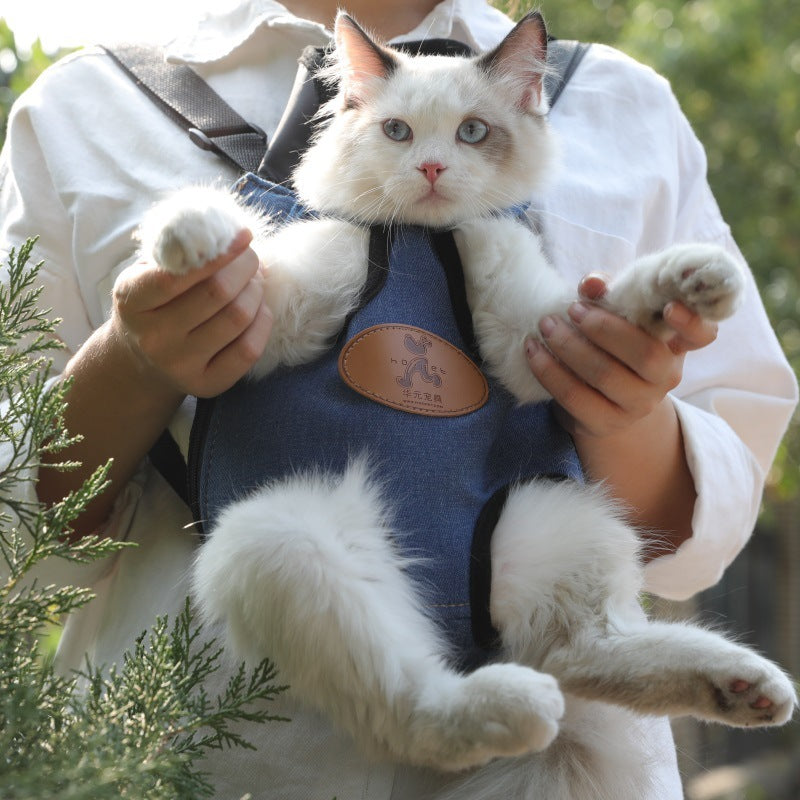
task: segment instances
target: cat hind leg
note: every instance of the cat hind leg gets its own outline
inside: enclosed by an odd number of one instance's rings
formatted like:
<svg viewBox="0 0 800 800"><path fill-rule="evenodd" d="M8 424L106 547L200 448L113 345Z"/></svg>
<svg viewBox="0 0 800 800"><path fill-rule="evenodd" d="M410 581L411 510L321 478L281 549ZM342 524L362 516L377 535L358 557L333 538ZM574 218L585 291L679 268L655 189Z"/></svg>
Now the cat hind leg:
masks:
<svg viewBox="0 0 800 800"><path fill-rule="evenodd" d="M549 671L542 666L545 655L552 649L569 646L576 631L604 624L610 602L637 598L642 581L638 555L640 545L634 532L599 486L539 479L512 487L494 530L491 545L492 576L490 598L491 617L510 659Z"/></svg>
<svg viewBox="0 0 800 800"><path fill-rule="evenodd" d="M448 771L460 770L482 765L497 757L518 756L546 749L556 737L564 710L564 699L557 682L552 676L519 665L502 663L487 665L468 675L451 673L428 681L417 704L411 723L411 733L418 756L414 761Z"/></svg>
<svg viewBox="0 0 800 800"><path fill-rule="evenodd" d="M794 686L780 669L754 652L715 633L687 624L648 622L637 601L642 585L638 536L599 487L536 481L512 489L494 532L492 543L492 582L490 604L491 616L511 657L553 675L564 693L585 699L618 704L642 714L690 715L734 726L779 725L790 719L797 701Z"/></svg>
<svg viewBox="0 0 800 800"><path fill-rule="evenodd" d="M545 663L559 678L565 691L590 699L600 699L617 703L644 714L687 715L736 727L782 725L790 719L797 704L797 697L793 684L778 667L748 648L729 641L717 633L686 624L653 622L628 631L582 632L569 650L553 651Z"/></svg>

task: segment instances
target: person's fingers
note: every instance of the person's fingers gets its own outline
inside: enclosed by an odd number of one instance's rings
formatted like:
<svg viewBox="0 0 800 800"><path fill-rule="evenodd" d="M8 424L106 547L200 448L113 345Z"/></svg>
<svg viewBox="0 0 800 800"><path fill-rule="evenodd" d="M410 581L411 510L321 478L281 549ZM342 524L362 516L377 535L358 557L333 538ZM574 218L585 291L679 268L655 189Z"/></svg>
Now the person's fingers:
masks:
<svg viewBox="0 0 800 800"><path fill-rule="evenodd" d="M609 355L625 366L644 381L666 391L674 388L681 379L683 360L662 341L652 336L641 328L608 310L592 304L579 302L572 305L569 310L570 318L580 333L605 354Z"/></svg>
<svg viewBox="0 0 800 800"><path fill-rule="evenodd" d="M199 396L213 396L229 388L252 367L264 351L272 329L273 317L268 307L261 303L252 322L243 333L215 355L208 365L202 386L195 394Z"/></svg>
<svg viewBox="0 0 800 800"><path fill-rule="evenodd" d="M617 429L622 426L625 412L575 374L554 356L543 343L531 338L526 343L526 353L530 367L535 377L553 398L556 404L563 412L562 421L569 430L577 426L587 431L600 432Z"/></svg>
<svg viewBox="0 0 800 800"><path fill-rule="evenodd" d="M122 273L115 288L114 319L132 348L143 361L165 380L187 393L209 396L227 388L242 376L263 351L271 326L271 314L264 304L264 283L259 273L259 260L249 245L252 238L249 232L242 231L227 252L200 268L177 276L143 261Z"/></svg>
<svg viewBox="0 0 800 800"><path fill-rule="evenodd" d="M580 282L578 287L579 295L587 300L596 301L602 298L605 294L607 290L610 278L607 274L599 272L593 272L584 276Z"/></svg>
<svg viewBox="0 0 800 800"><path fill-rule="evenodd" d="M151 261L145 259L138 261L123 271L118 278L113 288L115 304L131 313L136 313L156 309L180 296L197 284L205 280L223 268L246 250L252 240L252 232L243 229L236 236L226 252L199 268L190 270L185 273L177 274L161 269Z"/></svg>
<svg viewBox="0 0 800 800"><path fill-rule="evenodd" d="M215 316L236 300L239 296L251 283L261 286L262 282L258 276L259 263L258 258L252 249L246 248L243 252L167 304L160 307L165 323L188 332L203 324Z"/></svg>
<svg viewBox="0 0 800 800"><path fill-rule="evenodd" d="M641 379L639 375L617 357L587 338L573 326L557 316L552 316L541 320L540 329L550 352L580 380L599 392L615 404L633 411L640 405L640 396L651 388Z"/></svg>
<svg viewBox="0 0 800 800"><path fill-rule="evenodd" d="M217 353L245 332L256 318L264 301L264 285L258 278L249 280L241 289L237 289L234 297L223 304L215 314L192 329L187 337L187 344L191 349L207 353L209 360Z"/></svg>

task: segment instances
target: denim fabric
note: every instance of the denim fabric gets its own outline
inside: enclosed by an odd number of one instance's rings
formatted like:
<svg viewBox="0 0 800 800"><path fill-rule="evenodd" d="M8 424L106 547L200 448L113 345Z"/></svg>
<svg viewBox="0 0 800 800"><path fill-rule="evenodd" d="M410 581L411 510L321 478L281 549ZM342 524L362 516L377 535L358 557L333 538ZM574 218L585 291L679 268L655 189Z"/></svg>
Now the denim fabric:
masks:
<svg viewBox="0 0 800 800"><path fill-rule="evenodd" d="M317 216L314 212L304 207L290 189L283 185L271 183L252 173L247 173L238 180L232 188L247 204L268 215L277 223L284 223L295 219L313 217Z"/></svg>
<svg viewBox="0 0 800 800"><path fill-rule="evenodd" d="M403 551L419 557L411 571L433 617L441 624L453 646L455 662L472 664L487 656L475 653L470 621L470 551L477 518L494 493L513 482L544 474L582 479L580 466L570 438L555 422L548 404L520 406L504 388L491 382L488 403L463 417L430 417L404 412L377 403L351 390L340 378L337 365L340 347L359 331L379 323L402 323L426 329L466 352L453 313L443 270L430 245L427 230L407 225L396 230L387 279L380 293L354 315L337 345L316 361L296 368L280 368L259 382L244 380L213 401L199 471L199 509L208 530L220 508L266 481L313 467L342 472L351 457L366 453L392 507L397 540ZM256 176L245 176L248 200L295 218L306 213L283 188L276 191Z"/></svg>

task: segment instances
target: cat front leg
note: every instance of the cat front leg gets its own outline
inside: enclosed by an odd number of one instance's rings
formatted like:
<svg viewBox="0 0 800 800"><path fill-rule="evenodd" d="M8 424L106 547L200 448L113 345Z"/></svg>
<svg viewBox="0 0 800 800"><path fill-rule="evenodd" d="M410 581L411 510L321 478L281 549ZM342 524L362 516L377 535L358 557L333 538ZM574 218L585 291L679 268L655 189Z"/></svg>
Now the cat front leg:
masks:
<svg viewBox="0 0 800 800"><path fill-rule="evenodd" d="M254 243L255 249L264 266L265 296L275 321L265 352L252 369L253 377L260 378L279 365L293 366L309 362L329 349L357 304L367 279L369 230L345 221L321 218L298 221L281 227L271 235Z"/></svg>
<svg viewBox="0 0 800 800"><path fill-rule="evenodd" d="M476 766L499 756L517 755L546 747L556 735L564 701L553 677L513 664L491 664L464 676L448 666L439 632L421 607L413 585L404 572L405 562L393 546L384 503L362 460L354 462L342 475L301 475L272 484L226 509L198 555L193 577L194 595L204 620L221 625L226 646L236 658L272 659L298 699L321 712L354 737L367 752L398 761L450 770Z"/></svg>
<svg viewBox="0 0 800 800"><path fill-rule="evenodd" d="M525 354L525 340L531 336L540 339L539 322L545 315L556 314L566 317L566 310L574 297L574 292L548 262L544 255L540 238L517 220L505 216L462 224L453 233L463 265L467 298L480 351L489 372L523 403L549 400L549 395L533 376Z"/></svg>
<svg viewBox="0 0 800 800"><path fill-rule="evenodd" d="M145 214L137 234L143 255L151 258L163 269L172 273L181 274L200 267L225 253L238 233L244 229L250 229L257 236L263 236L269 228L269 220L240 203L229 191L212 187L194 186L181 189L156 204Z"/></svg>
<svg viewBox="0 0 800 800"><path fill-rule="evenodd" d="M662 252L646 256L639 259L613 279L600 303L660 338L666 338L675 333L663 320L663 308L671 301L679 301L706 320L720 321L732 315L740 304L745 288L745 271L740 262L720 246L706 243L691 243L672 246Z"/></svg>
<svg viewBox="0 0 800 800"><path fill-rule="evenodd" d="M303 220L276 227L267 218L241 203L228 191L206 187L191 187L178 192L156 205L145 217L139 232L143 252L165 270L179 274L195 269L227 252L235 236L244 228L254 233L252 246L261 261L260 274L265 286L265 298L273 317L272 331L264 351L251 370L251 377L261 378L280 364L292 366L311 361L329 348L356 303L367 276L368 233L363 229L342 221L319 219Z"/></svg>

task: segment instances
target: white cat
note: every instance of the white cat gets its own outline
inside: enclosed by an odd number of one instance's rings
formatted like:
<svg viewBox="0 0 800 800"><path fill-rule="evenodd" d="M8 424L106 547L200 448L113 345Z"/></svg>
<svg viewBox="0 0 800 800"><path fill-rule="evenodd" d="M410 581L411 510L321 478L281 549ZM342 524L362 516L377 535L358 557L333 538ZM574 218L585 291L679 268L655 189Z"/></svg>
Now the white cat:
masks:
<svg viewBox="0 0 800 800"><path fill-rule="evenodd" d="M297 697L325 713L373 754L445 770L461 770L498 758L546 750L538 757L497 761L460 789L459 797L642 798L629 713L609 703L643 714L691 715L732 725L782 724L797 704L792 684L777 667L745 648L695 626L645 622L636 600L642 585L638 536L599 488L539 480L513 488L492 537L491 619L500 633L507 663L493 663L463 675L449 666L440 633L422 610L392 537L390 505L370 478L366 459L354 460L343 475L292 475L225 509L198 556L194 578L196 599L206 618L223 622L229 645L238 656L272 658ZM484 366L524 404L548 398L529 370L523 346L544 315L565 313L575 293L544 259L540 239L519 221L493 213L525 201L550 168L553 145L542 82L547 37L538 13L523 19L494 52L474 59L406 56L374 43L346 14L337 17L335 73L340 87L326 124L293 176L301 200L328 217L271 228L223 191L188 188L156 207L142 227L143 248L166 270L187 271L222 253L240 228L253 227L274 323L272 336L253 376L265 376L279 364L299 365L324 353L354 307L367 277L368 223L394 221L452 228L463 263L468 300ZM744 288L744 273L736 261L715 245L687 244L641 259L615 279L602 303L659 336L665 330L660 315L668 301L679 300L708 319L720 321L734 312Z"/></svg>

